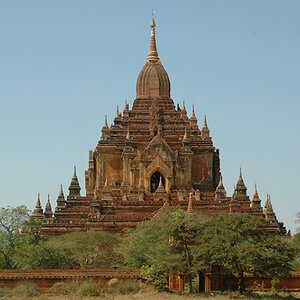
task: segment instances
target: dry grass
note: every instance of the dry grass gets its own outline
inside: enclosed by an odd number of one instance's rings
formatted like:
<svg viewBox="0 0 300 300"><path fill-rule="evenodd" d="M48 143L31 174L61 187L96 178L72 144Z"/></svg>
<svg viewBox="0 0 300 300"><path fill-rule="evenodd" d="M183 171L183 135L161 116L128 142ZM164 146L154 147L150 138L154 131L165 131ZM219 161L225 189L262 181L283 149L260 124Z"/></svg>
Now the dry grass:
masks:
<svg viewBox="0 0 300 300"><path fill-rule="evenodd" d="M31 299L40 300L181 300L204 299L224 300L233 299L275 299L300 299L300 293L294 293L291 295L286 294L282 294L279 296L271 296L268 294L262 295L259 297L252 298L250 297L240 295L237 293L215 294L198 294L192 295L168 293L156 292L140 292L136 294L126 295L117 295L107 294L101 297L90 297L68 296L59 296L41 295L38 297L30 298L32 297L27 297L19 298L21 297L5 298L0 298L7 300L27 300Z"/></svg>

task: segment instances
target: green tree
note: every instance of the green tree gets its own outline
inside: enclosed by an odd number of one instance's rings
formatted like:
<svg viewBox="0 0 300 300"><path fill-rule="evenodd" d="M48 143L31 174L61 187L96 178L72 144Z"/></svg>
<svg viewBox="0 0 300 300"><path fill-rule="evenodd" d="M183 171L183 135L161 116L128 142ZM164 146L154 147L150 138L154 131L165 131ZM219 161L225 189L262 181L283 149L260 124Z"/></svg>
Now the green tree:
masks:
<svg viewBox="0 0 300 300"><path fill-rule="evenodd" d="M296 233L293 237L293 244L296 250L296 255L293 266L295 268L300 268L300 232Z"/></svg>
<svg viewBox="0 0 300 300"><path fill-rule="evenodd" d="M125 261L127 265L136 267L149 266L157 266L166 272L177 270L185 276L189 283L190 291L192 288L192 279L197 273L194 258L192 254L192 249L197 237L201 232L203 227L203 217L192 213L189 213L180 209L164 208L151 220L138 225L136 229L128 232L123 244L122 251L125 257Z"/></svg>
<svg viewBox="0 0 300 300"><path fill-rule="evenodd" d="M16 250L13 257L15 264L18 269L62 269L75 268L78 266L78 262L74 258L74 256L71 249L66 246L62 245L54 245L46 241L42 241L37 244L24 244L18 248Z"/></svg>
<svg viewBox="0 0 300 300"><path fill-rule="evenodd" d="M24 223L30 219L30 212L27 208L27 207L23 205L14 208L9 206L5 208L1 208L0 211L0 230L1 230L10 234L13 234L20 233L22 230Z"/></svg>
<svg viewBox="0 0 300 300"><path fill-rule="evenodd" d="M24 229L24 224L30 220L30 212L24 205L13 208L13 207L0 208L0 268L9 269L14 268L14 263L12 259L18 239Z"/></svg>
<svg viewBox="0 0 300 300"><path fill-rule="evenodd" d="M115 249L118 243L117 237L107 232L99 231L90 231L86 232L79 232L69 233L49 240L49 244L54 245L58 247L63 245L65 247L69 248L73 254L74 260L76 260L81 268L107 268L116 266L119 262L120 256L116 254Z"/></svg>
<svg viewBox="0 0 300 300"><path fill-rule="evenodd" d="M37 244L29 243L22 243L19 248L18 246L13 257L17 267L23 269L42 269L79 268L103 268L112 267L118 262L119 256L116 255L114 249L117 243L117 238L108 233L102 232L94 232L84 232L70 233L56 237L51 238L46 241L41 241Z"/></svg>
<svg viewBox="0 0 300 300"><path fill-rule="evenodd" d="M270 234L264 227L264 223L263 219L245 214L227 214L210 220L201 234L198 238L194 253L196 260L206 265L216 265L221 266L226 270L239 278L240 291L243 292L243 281L244 273L253 274L263 276L279 277L284 275L291 269L293 260L295 255L295 250L291 243L291 240L286 237L275 236Z"/></svg>

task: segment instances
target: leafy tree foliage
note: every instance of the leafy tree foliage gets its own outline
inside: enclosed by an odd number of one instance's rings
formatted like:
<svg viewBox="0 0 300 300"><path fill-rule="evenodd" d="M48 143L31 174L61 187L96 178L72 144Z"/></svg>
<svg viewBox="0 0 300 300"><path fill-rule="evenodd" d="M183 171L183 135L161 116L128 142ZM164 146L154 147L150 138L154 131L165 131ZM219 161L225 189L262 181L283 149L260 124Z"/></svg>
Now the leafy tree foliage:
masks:
<svg viewBox="0 0 300 300"><path fill-rule="evenodd" d="M296 250L296 258L295 258L293 267L296 268L300 268L300 232L296 233L293 237L293 244Z"/></svg>
<svg viewBox="0 0 300 300"><path fill-rule="evenodd" d="M23 227L24 222L29 220L30 216L30 212L27 208L27 207L23 205L14 208L12 207L1 208L0 211L0 230L5 232L9 234L13 234L20 233Z"/></svg>
<svg viewBox="0 0 300 300"><path fill-rule="evenodd" d="M125 262L130 266L138 267L147 266L156 266L166 272L173 270L177 270L186 276L191 286L193 276L196 274L195 263L192 253L192 249L197 237L201 233L203 226L203 217L178 209L164 208L151 220L141 224L134 230L129 231L124 241L122 250L125 257Z"/></svg>
<svg viewBox="0 0 300 300"><path fill-rule="evenodd" d="M25 234L28 240L30 238L35 238L35 234L33 232L29 233L30 222L30 211L24 206L19 206L14 208L10 207L2 208L0 210L0 268L5 268L9 269L15 267L13 259L15 248L23 242L25 242Z"/></svg>
<svg viewBox="0 0 300 300"><path fill-rule="evenodd" d="M188 213L179 209L164 209L151 220L140 225L134 230L129 231L124 243L123 252L127 264L136 267L146 266L151 267L151 276L157 273L153 269L157 265L159 270L166 272L176 269L186 277L190 283L194 275L205 266L215 265L220 266L227 272L240 277L240 286L242 291L243 278L245 273L260 276L280 277L287 274L292 267L292 262L296 253L289 237L283 237L272 234L265 229L265 224L263 219L245 214L226 214L215 218L203 219L203 217Z"/></svg>
<svg viewBox="0 0 300 300"><path fill-rule="evenodd" d="M5 269L17 268L26 269L49 268L73 268L77 267L86 268L101 268L112 267L117 264L119 259L114 250L117 243L117 238L108 233L104 232L88 232L72 233L50 239L46 241L38 235L39 221L30 217L30 211L24 206L20 206L15 208L9 207L0 209L0 268Z"/></svg>
<svg viewBox="0 0 300 300"><path fill-rule="evenodd" d="M100 231L90 231L86 232L79 232L71 233L60 236L53 239L49 240L49 244L54 245L58 247L63 246L68 248L73 254L74 260L76 260L78 264L81 268L107 268L116 266L118 263L120 258L114 250L118 242L117 238L113 235L109 233Z"/></svg>
<svg viewBox="0 0 300 300"><path fill-rule="evenodd" d="M156 265L148 266L149 265L145 265L141 267L142 273L143 278L147 280L147 281L151 283L157 288L161 290L162 289L166 289L168 286L168 282L166 277L165 276L165 272L160 266Z"/></svg>
<svg viewBox="0 0 300 300"><path fill-rule="evenodd" d="M37 244L24 244L16 249L14 257L15 262L18 268L25 269L49 269L72 268L104 268L113 267L118 258L114 251L114 248L117 242L116 238L110 234L102 232L80 232L76 233L71 233L56 237L53 238L46 241L42 241Z"/></svg>
<svg viewBox="0 0 300 300"><path fill-rule="evenodd" d="M76 268L77 266L77 262L74 258L72 251L67 247L63 245L54 245L48 242L41 242L35 245L33 244L26 244L16 250L14 254L14 260L17 268L22 269L53 269Z"/></svg>
<svg viewBox="0 0 300 300"><path fill-rule="evenodd" d="M241 290L244 273L253 274L263 276L279 277L284 275L291 269L293 260L295 255L295 250L291 243L291 240L286 237L275 236L270 234L264 227L263 220L255 217L244 214L227 214L208 221L202 233L197 240L197 245L194 250L196 260L207 265L219 265L229 272L239 276Z"/></svg>

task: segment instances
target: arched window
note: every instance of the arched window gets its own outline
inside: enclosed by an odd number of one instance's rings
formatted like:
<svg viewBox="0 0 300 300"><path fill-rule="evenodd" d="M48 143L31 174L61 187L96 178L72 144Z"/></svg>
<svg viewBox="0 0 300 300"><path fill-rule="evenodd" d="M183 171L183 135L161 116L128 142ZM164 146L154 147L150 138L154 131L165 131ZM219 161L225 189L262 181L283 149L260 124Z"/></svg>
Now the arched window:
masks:
<svg viewBox="0 0 300 300"><path fill-rule="evenodd" d="M150 190L153 194L155 192L158 187L159 186L160 178L162 178L162 183L165 188L165 179L157 170L156 172L152 174L150 181Z"/></svg>

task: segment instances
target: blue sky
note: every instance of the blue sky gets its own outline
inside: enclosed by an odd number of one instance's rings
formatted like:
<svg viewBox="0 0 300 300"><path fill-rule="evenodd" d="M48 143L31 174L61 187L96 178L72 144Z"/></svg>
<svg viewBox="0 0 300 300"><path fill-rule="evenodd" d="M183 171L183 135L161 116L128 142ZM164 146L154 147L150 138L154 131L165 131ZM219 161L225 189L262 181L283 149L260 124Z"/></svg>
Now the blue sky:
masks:
<svg viewBox="0 0 300 300"><path fill-rule="evenodd" d="M189 112L194 103L199 125L203 123L203 116L206 112L214 144L220 151L222 172L227 193L231 195L241 165L249 196L253 194L253 187L256 182L263 204L269 192L278 219L285 223L288 229L295 229L295 213L300 211L300 161L299 157L300 141L299 99L300 95L300 1L257 0L245 1L178 1L75 1L60 0L44 1L1 1L0 2L0 135L0 184L1 190L0 207L25 204L32 210L39 191L44 205L49 192L54 207L61 182L66 192L70 182L73 165L76 164L81 185L84 190L84 172L88 166L88 149L95 149L106 113L111 124L118 103L123 110L125 99L132 105L135 95L135 84L137 76L145 61L149 45L151 10L155 9L157 40L159 55L171 81L171 94L175 103L181 103L184 98Z"/></svg>

